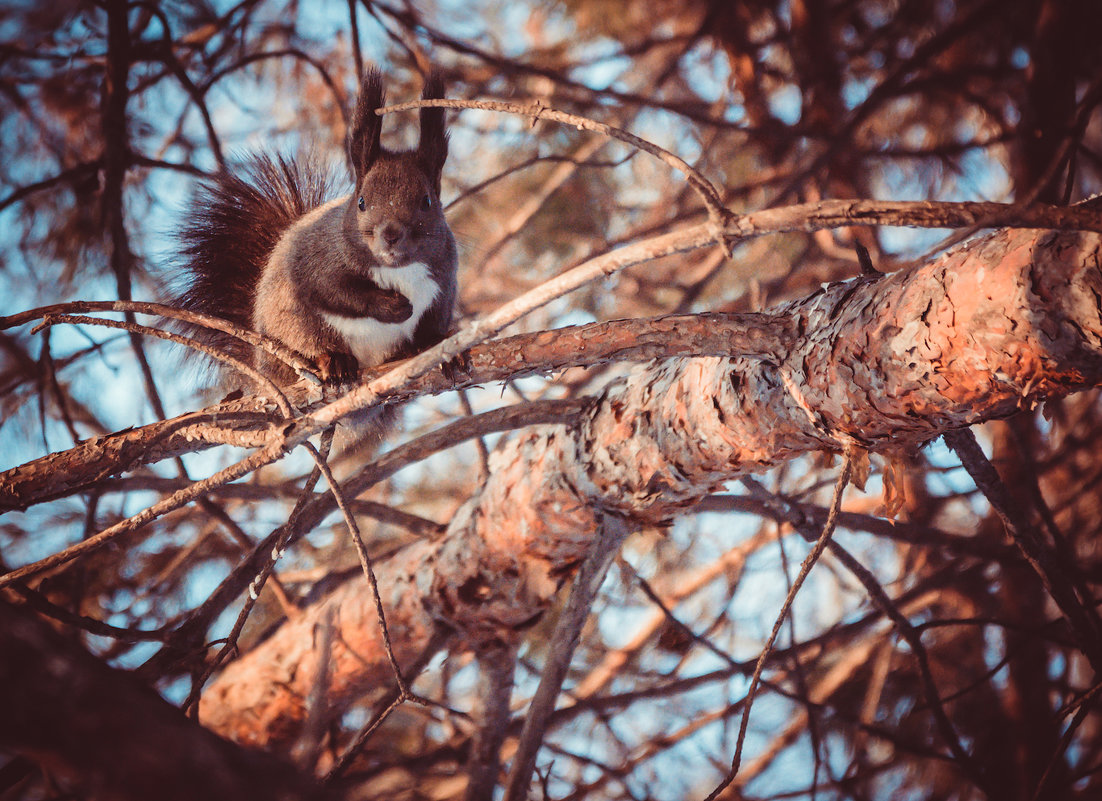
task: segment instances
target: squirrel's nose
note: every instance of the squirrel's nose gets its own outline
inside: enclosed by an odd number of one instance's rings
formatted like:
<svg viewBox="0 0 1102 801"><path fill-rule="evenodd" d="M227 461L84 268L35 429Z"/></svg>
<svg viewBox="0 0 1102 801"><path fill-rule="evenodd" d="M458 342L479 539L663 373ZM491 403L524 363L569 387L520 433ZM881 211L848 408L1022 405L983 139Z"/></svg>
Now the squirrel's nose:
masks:
<svg viewBox="0 0 1102 801"><path fill-rule="evenodd" d="M396 222L391 221L384 224L379 232L380 235L386 244L392 246L400 242L405 237L405 228Z"/></svg>

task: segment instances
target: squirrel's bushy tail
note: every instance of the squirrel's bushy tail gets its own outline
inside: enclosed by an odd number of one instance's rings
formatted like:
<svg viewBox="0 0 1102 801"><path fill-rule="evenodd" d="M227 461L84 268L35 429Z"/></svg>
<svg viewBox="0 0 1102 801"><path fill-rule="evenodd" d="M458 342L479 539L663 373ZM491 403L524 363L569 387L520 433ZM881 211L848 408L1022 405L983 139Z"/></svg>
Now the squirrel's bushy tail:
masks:
<svg viewBox="0 0 1102 801"><path fill-rule="evenodd" d="M256 289L265 265L280 237L295 220L330 198L331 185L330 171L317 164L315 159L291 160L280 155L258 154L200 185L190 205L190 212L179 236L181 248L180 292L175 295L174 305L196 312L220 317L250 330ZM246 362L253 362L251 346L226 334L197 326L185 325L188 334Z"/></svg>

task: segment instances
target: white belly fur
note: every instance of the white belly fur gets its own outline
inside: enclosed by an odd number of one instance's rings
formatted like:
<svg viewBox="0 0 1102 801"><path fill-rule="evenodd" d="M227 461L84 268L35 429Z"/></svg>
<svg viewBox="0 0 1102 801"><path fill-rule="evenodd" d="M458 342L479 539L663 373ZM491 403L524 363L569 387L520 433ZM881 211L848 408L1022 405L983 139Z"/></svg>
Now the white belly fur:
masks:
<svg viewBox="0 0 1102 801"><path fill-rule="evenodd" d="M428 266L421 262L413 262L403 267L389 268L370 268L370 276L382 288L396 290L407 297L414 310L409 319L401 323L384 323L372 318L361 317L357 318L331 314L324 315L327 322L345 337L352 353L362 366L372 366L383 362L403 343L409 340L422 316L439 294L439 286L432 278Z"/></svg>

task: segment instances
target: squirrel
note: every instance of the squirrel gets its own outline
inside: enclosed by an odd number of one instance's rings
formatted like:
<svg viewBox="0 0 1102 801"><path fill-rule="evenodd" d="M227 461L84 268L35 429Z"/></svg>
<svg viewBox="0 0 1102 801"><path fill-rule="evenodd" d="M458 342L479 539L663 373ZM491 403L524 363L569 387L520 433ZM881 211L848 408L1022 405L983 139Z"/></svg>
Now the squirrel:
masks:
<svg viewBox="0 0 1102 801"><path fill-rule="evenodd" d="M181 308L216 316L275 339L313 361L324 381L343 383L356 376L360 369L425 350L443 339L450 328L456 294L457 246L440 204L441 173L449 150L444 108L421 108L419 145L412 151L390 151L379 144L383 119L374 112L385 104L382 73L372 68L365 74L350 125L347 148L355 183L353 194L330 200L332 177L311 159L292 160L263 153L251 155L235 173L225 170L198 189L181 235L184 287L174 301ZM295 371L277 358L228 335L188 325L192 335L250 364L281 386L297 380ZM443 98L443 81L434 71L424 83L422 99Z"/></svg>

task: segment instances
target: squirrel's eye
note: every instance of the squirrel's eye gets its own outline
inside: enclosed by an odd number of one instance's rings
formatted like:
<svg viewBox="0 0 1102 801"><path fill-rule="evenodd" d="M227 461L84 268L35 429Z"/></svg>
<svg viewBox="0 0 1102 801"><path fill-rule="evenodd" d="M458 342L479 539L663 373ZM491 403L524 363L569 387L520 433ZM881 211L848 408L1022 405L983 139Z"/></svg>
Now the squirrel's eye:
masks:
<svg viewBox="0 0 1102 801"><path fill-rule="evenodd" d="M432 209L433 205L433 200L431 194L426 193L423 197L421 203L421 211L428 211Z"/></svg>
<svg viewBox="0 0 1102 801"><path fill-rule="evenodd" d="M359 211L364 212L366 209L366 205L364 197L360 196L358 199L358 205Z"/></svg>

